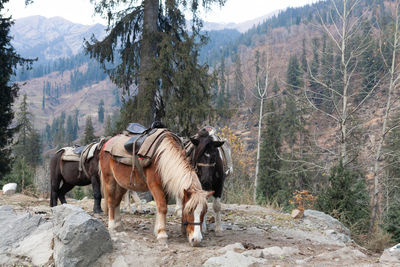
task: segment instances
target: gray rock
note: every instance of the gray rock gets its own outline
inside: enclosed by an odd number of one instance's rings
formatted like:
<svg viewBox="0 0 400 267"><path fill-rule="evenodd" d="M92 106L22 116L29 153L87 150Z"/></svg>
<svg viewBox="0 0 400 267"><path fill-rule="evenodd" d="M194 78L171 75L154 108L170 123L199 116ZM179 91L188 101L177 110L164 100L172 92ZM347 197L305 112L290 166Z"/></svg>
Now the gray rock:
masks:
<svg viewBox="0 0 400 267"><path fill-rule="evenodd" d="M45 220L40 216L33 216L28 213L20 215L16 214L11 207L7 206L1 206L0 209L0 253L4 252L9 251L20 241L35 231L41 224L45 223Z"/></svg>
<svg viewBox="0 0 400 267"><path fill-rule="evenodd" d="M50 260L53 254L52 243L53 239L52 224L51 222L47 222L40 225L32 234L28 236L17 244L15 249L11 250L11 254L24 256L29 257L34 265L39 266L43 266L47 264Z"/></svg>
<svg viewBox="0 0 400 267"><path fill-rule="evenodd" d="M203 266L210 267L235 267L256 266L264 265L268 262L264 259L256 258L248 256L248 257L245 256L239 253L237 253L233 251L227 251L224 255L217 257L213 257L208 259L203 265Z"/></svg>
<svg viewBox="0 0 400 267"><path fill-rule="evenodd" d="M339 241L345 243L347 243L351 241L351 238L347 235L342 233L338 233L334 230L330 229L329 230L325 230L325 234L331 238L331 239Z"/></svg>
<svg viewBox="0 0 400 267"><path fill-rule="evenodd" d="M349 247L345 247L331 252L327 252L320 254L315 257L312 257L305 260L308 261L316 259L317 259L322 262L332 262L330 263L338 262L342 263L344 262L348 263L349 262L357 262L358 260L366 258L367 256L360 251L356 249L353 249Z"/></svg>
<svg viewBox="0 0 400 267"><path fill-rule="evenodd" d="M235 244L230 244L222 248L218 249L218 252L223 253L228 252L226 251L231 251L240 252L245 250L244 246L240 243L233 243Z"/></svg>
<svg viewBox="0 0 400 267"><path fill-rule="evenodd" d="M341 241L346 243L350 241L350 230L346 227L340 222L336 219L322 212L314 210L305 210L303 223L309 226L323 230L334 230L326 233L330 235L334 234L337 235L333 238L341 239ZM346 235L347 237L342 236Z"/></svg>
<svg viewBox="0 0 400 267"><path fill-rule="evenodd" d="M284 247L282 248L280 247L275 246L273 247L266 248L262 250L262 254L264 258L273 257L279 257L290 256L296 254L297 254L300 252L297 248L289 247Z"/></svg>
<svg viewBox="0 0 400 267"><path fill-rule="evenodd" d="M53 221L54 241L54 260L56 266L87 266L91 264L103 254L112 251L112 243L111 238L103 223L99 220L92 217L80 208L79 207L67 204L65 204L52 208L54 217Z"/></svg>
<svg viewBox="0 0 400 267"><path fill-rule="evenodd" d="M258 258L262 258L263 256L263 249L255 249L253 250L248 250L242 253L242 255L247 256Z"/></svg>
<svg viewBox="0 0 400 267"><path fill-rule="evenodd" d="M400 243L390 248L384 250L384 251L380 258L379 262L385 264L396 264L400 265Z"/></svg>

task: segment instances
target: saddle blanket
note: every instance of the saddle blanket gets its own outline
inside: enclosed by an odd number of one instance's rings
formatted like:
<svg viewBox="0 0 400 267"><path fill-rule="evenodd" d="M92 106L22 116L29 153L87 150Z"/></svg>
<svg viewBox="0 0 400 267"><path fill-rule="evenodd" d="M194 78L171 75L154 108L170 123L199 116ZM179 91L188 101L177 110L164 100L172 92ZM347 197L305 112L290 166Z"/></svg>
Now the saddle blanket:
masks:
<svg viewBox="0 0 400 267"><path fill-rule="evenodd" d="M128 165L132 165L133 160L132 153L127 152L124 146L126 142L131 139L133 135L121 134L110 139L104 146L104 151L108 152L118 161L124 164ZM149 163L143 164L143 159L152 159L157 148L156 145L153 145L159 137L160 138L166 131L166 129L160 128L150 135L146 137L137 154L139 158L139 161L143 167Z"/></svg>
<svg viewBox="0 0 400 267"><path fill-rule="evenodd" d="M65 161L75 161L79 162L80 160L81 155L79 154L74 153L74 147L64 147L55 152L57 153L62 150L64 151L64 152L61 158ZM87 160L91 159L94 155L94 152L97 147L97 144L91 146L86 159ZM85 149L86 151L86 146Z"/></svg>

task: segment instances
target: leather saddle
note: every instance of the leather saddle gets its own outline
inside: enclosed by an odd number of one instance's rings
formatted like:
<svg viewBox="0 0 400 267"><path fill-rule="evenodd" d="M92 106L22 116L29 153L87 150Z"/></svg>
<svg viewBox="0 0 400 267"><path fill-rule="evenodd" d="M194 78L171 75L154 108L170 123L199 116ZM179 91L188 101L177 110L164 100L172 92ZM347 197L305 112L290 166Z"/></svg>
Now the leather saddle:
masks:
<svg viewBox="0 0 400 267"><path fill-rule="evenodd" d="M149 128L139 134L134 134L124 145L125 150L130 153L132 154L133 153L137 154L144 142L147 137L148 136L154 133L157 129L153 129Z"/></svg>

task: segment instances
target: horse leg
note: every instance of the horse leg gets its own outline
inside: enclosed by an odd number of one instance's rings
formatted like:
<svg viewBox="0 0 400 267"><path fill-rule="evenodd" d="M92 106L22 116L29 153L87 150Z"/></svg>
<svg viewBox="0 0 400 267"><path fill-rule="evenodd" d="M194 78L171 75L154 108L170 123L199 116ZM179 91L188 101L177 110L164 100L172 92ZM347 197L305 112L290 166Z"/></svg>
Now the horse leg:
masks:
<svg viewBox="0 0 400 267"><path fill-rule="evenodd" d="M94 213L101 213L103 212L101 208L101 195L100 182L98 177L96 176L92 176L91 179L92 187L93 189L94 205L93 209Z"/></svg>
<svg viewBox="0 0 400 267"><path fill-rule="evenodd" d="M120 212L120 203L123 197L127 190L121 187L113 180L111 185L109 184L106 185L107 202L109 219L109 224L108 226L109 230L120 230L122 227Z"/></svg>
<svg viewBox="0 0 400 267"><path fill-rule="evenodd" d="M133 191L128 190L125 194L123 198L124 203L122 207L122 211L130 213L131 211L130 200L131 192Z"/></svg>
<svg viewBox="0 0 400 267"><path fill-rule="evenodd" d="M178 196L176 199L176 204L174 213L178 216L181 217L182 215L182 198L181 200Z"/></svg>
<svg viewBox="0 0 400 267"><path fill-rule="evenodd" d="M166 232L166 224L167 204L166 197L162 189L162 187L155 183L153 184L149 184L149 188L151 192L156 203L157 210L156 219L154 230L154 233L160 243L166 243L167 241L168 236Z"/></svg>
<svg viewBox="0 0 400 267"><path fill-rule="evenodd" d="M58 198L58 193L61 180L61 177L57 176L57 177L53 179L52 177L51 182L51 192L50 203L50 207L52 207L57 206Z"/></svg>
<svg viewBox="0 0 400 267"><path fill-rule="evenodd" d="M63 184L59 191L59 192L58 196L62 204L63 204L67 203L65 197L66 193L68 193L74 186L74 185L66 183L67 182L63 181Z"/></svg>
<svg viewBox="0 0 400 267"><path fill-rule="evenodd" d="M129 191L132 193L132 196L134 200L137 210L138 213L143 213L142 203L141 200L138 195L137 192L133 191Z"/></svg>
<svg viewBox="0 0 400 267"><path fill-rule="evenodd" d="M221 198L218 197L214 198L213 209L215 213L216 216L215 221L215 232L216 236L221 236L222 234L221 214L221 206L220 199Z"/></svg>

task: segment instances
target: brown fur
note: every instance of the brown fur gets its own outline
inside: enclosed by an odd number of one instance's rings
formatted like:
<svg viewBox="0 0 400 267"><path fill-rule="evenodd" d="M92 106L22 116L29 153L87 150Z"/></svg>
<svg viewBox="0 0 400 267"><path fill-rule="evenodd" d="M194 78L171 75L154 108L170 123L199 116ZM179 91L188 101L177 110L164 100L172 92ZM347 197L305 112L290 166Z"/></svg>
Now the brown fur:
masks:
<svg viewBox="0 0 400 267"><path fill-rule="evenodd" d="M165 224L167 209L167 196L179 197L183 198L185 190L192 190L191 196L185 203L188 208L182 211L186 214L195 208L200 204L206 211L207 205L207 193L202 191L200 182L193 168L186 159L184 150L180 144L168 133L159 146L155 154L155 158L149 167L143 169L147 181L144 181L135 169L132 173L132 166L125 165L116 161L112 158L111 154L103 150L100 153L100 163L102 186L104 189L104 195L109 211L109 223L119 219L114 217L118 211L121 200L127 189L140 192L151 191L157 206L157 216L155 229L155 233L158 238L166 238ZM188 233L190 236L190 227L187 227Z"/></svg>

